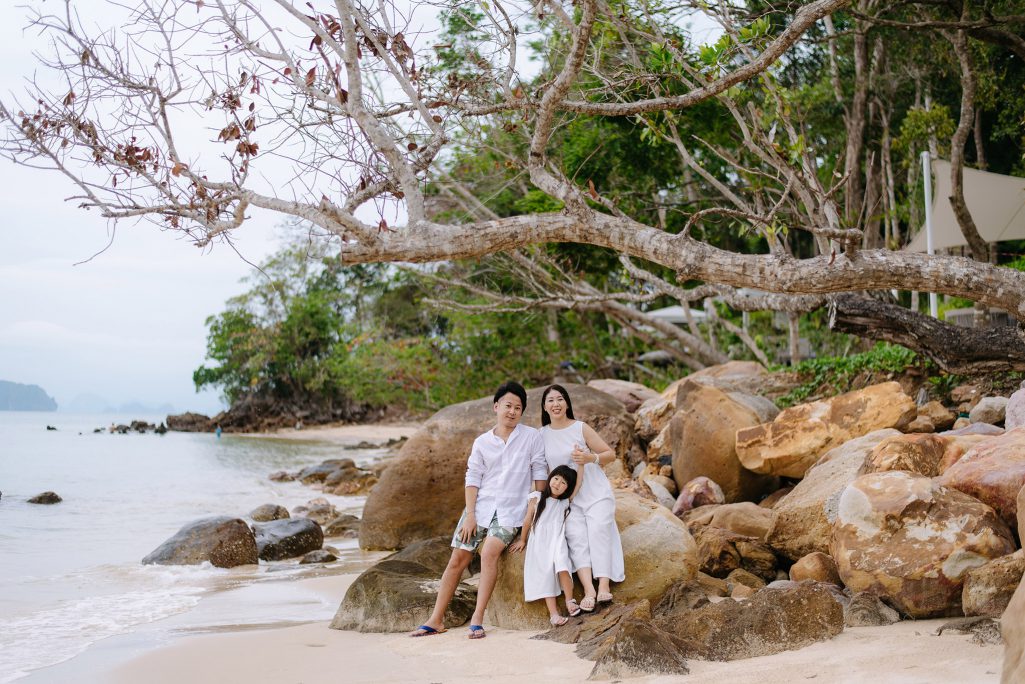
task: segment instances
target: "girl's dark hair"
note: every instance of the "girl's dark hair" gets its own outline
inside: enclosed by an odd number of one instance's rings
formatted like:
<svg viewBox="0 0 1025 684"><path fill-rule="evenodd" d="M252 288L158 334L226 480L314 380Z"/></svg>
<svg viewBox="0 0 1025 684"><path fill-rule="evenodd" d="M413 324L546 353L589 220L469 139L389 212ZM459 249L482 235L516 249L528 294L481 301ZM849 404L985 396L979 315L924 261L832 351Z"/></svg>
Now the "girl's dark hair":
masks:
<svg viewBox="0 0 1025 684"><path fill-rule="evenodd" d="M577 478L577 471L571 467L566 465L561 465L552 470L548 477L545 487L541 491L541 497L538 503L535 513L532 528L537 524L546 505L548 498L555 498L559 500L568 499L573 493L576 486ZM556 476L560 476L567 482L567 487L561 496L553 496L550 487L551 480ZM568 507L564 515L568 515L569 511Z"/></svg>
<svg viewBox="0 0 1025 684"><path fill-rule="evenodd" d="M566 416L571 419L575 419L569 394L561 385L554 384L547 387L543 392L541 398L541 422L542 426L549 425L552 419L544 407L546 398L550 392L555 391L559 392L565 401L566 405Z"/></svg>
<svg viewBox="0 0 1025 684"><path fill-rule="evenodd" d="M527 400L527 395L525 390L522 385L514 381L509 381L502 384L495 393L493 403L498 403L501 398L510 393L514 395L520 399L523 412L526 412Z"/></svg>

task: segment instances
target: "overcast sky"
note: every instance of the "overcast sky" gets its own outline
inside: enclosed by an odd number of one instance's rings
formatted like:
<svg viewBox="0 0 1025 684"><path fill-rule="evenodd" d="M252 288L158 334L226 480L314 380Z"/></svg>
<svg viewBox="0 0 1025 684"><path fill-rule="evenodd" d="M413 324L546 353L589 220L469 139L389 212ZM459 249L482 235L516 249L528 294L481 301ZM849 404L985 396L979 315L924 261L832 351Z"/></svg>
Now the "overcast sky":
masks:
<svg viewBox="0 0 1025 684"><path fill-rule="evenodd" d="M222 310L225 300L243 290L238 281L250 271L250 266L225 244L205 252L150 223L120 223L110 248L89 262L75 265L100 251L110 242L112 226L96 214L63 202L74 190L69 181L57 174L18 167L0 159L0 355L0 380L40 385L65 408L79 395L96 394L115 406L135 400L152 406L170 402L177 411L194 410L209 413L221 408L217 392L194 393L191 375L205 358L205 318ZM26 10L6 1L0 5L0 93L5 100L9 93L22 91L25 77L32 74L32 49L39 46L37 36L22 31L28 22ZM245 224L235 237L239 253L251 262L259 262L273 251L277 243L274 219L265 215ZM77 1L82 10L102 4L97 0ZM58 3L50 0L42 6L59 10Z"/></svg>
<svg viewBox="0 0 1025 684"><path fill-rule="evenodd" d="M154 406L170 402L176 411L193 410L211 414L223 407L216 392L195 393L191 373L205 360L205 318L221 311L226 300L244 290L238 281L252 270L247 261L259 263L280 244L282 232L271 215L252 212L253 218L234 234L237 253L223 243L206 252L150 223L121 222L111 241L113 226L93 212L84 211L63 200L76 191L69 181L56 173L26 169L0 159L0 380L40 385L66 409L81 395L98 395L114 406L134 401ZM21 94L34 68L33 50L44 49L37 34L25 30L29 20L27 10L9 1L0 3L0 97L9 102L11 93ZM74 0L87 25L110 17L110 8L101 0ZM63 0L27 0L49 12L60 12ZM694 31L701 41L715 37L707 28Z"/></svg>

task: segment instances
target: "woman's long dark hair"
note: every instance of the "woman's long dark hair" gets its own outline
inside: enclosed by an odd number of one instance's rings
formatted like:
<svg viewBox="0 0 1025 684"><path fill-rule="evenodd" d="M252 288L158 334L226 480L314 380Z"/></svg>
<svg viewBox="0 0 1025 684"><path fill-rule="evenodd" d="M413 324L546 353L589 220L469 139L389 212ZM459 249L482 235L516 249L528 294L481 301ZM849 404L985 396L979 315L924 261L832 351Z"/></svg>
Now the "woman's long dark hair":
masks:
<svg viewBox="0 0 1025 684"><path fill-rule="evenodd" d="M547 498L555 498L559 500L567 499L572 495L576 485L577 477L577 471L569 466L565 465L561 465L552 470L548 477L545 487L541 492L541 496L536 509L533 522L531 526L534 529L546 506ZM557 476L561 476L567 482L567 487L563 494L558 496L554 496L551 491L550 486L551 480ZM569 511L568 507L564 515L568 515Z"/></svg>
<svg viewBox="0 0 1025 684"><path fill-rule="evenodd" d="M555 391L559 392L565 400L566 406L566 416L571 419L575 420L569 394L563 387L557 384L554 384L547 387L544 391L541 397L541 422L542 426L548 425L552 422L550 416L544 407L546 398L550 392Z"/></svg>

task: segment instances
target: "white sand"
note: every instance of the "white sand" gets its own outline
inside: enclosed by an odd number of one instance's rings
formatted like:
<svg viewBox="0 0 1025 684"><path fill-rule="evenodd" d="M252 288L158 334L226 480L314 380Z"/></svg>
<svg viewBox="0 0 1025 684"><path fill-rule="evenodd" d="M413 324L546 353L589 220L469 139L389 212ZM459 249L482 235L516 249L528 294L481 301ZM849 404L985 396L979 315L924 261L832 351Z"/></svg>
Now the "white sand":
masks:
<svg viewBox="0 0 1025 684"><path fill-rule="evenodd" d="M276 431L267 433L247 433L246 436L266 438L313 441L328 441L348 446L364 441L378 444L394 439L408 438L419 429L420 423L407 423L350 425L333 425L305 427L299 431L293 428L282 428Z"/></svg>
<svg viewBox="0 0 1025 684"><path fill-rule="evenodd" d="M577 682L586 680L594 664L576 657L573 646L529 639L534 633L491 629L484 640L468 641L464 627L440 635L415 639L399 634L363 634L329 629L325 621L296 627L199 635L186 638L144 654L106 673L102 680L122 684L197 684L231 682L278 684L293 682L316 684L398 682L455 684L460 682L517 683ZM805 681L837 683L936 684L999 683L1002 647L974 645L967 636L947 632L937 637L933 633L945 620L927 620L882 627L848 629L837 638L796 651L726 663L690 661L691 675L683 677L646 677L630 680L639 684L660 684L672 682L722 684L792 684ZM307 588L340 599L356 575L308 580Z"/></svg>

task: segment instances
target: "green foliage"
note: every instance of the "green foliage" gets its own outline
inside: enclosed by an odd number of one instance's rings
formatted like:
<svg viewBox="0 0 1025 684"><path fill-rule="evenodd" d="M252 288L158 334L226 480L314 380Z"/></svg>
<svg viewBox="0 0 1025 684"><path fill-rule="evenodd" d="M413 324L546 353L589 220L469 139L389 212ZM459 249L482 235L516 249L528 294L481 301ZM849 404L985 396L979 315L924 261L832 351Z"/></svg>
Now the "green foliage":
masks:
<svg viewBox="0 0 1025 684"><path fill-rule="evenodd" d="M908 367L918 363L917 354L901 346L879 343L869 351L849 356L816 358L799 363L792 370L805 380L801 384L779 399L777 403L781 406L790 406L802 402L813 395L825 392L830 395L849 391L852 383L858 375L866 372L877 373L899 373Z"/></svg>

